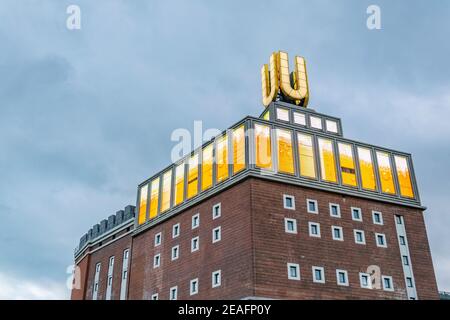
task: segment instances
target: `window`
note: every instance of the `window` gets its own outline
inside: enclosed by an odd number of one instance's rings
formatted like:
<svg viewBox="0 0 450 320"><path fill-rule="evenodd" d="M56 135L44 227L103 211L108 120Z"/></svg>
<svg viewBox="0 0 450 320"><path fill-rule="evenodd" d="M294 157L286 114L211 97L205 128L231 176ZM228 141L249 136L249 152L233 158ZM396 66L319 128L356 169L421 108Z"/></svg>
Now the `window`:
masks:
<svg viewBox="0 0 450 320"><path fill-rule="evenodd" d="M270 121L270 113L271 112L267 111L263 114L262 118L265 120Z"/></svg>
<svg viewBox="0 0 450 320"><path fill-rule="evenodd" d="M221 228L220 226L215 228L212 231L212 243L215 243L221 240Z"/></svg>
<svg viewBox="0 0 450 320"><path fill-rule="evenodd" d="M392 277L390 276L382 276L383 290L388 291L394 291L393 282Z"/></svg>
<svg viewBox="0 0 450 320"><path fill-rule="evenodd" d="M287 195L283 195L283 205L285 209L288 209L295 210L295 200L294 196Z"/></svg>
<svg viewBox="0 0 450 320"><path fill-rule="evenodd" d="M176 285L175 287L171 287L170 290L170 300L177 300L177 293L178 289Z"/></svg>
<svg viewBox="0 0 450 320"><path fill-rule="evenodd" d="M148 197L148 185L144 185L146 186L141 187L140 191L139 210L139 214L138 223L141 224L145 222L146 220L147 199Z"/></svg>
<svg viewBox="0 0 450 320"><path fill-rule="evenodd" d="M403 264L406 266L409 266L409 260L408 256L405 255L403 256L402 257Z"/></svg>
<svg viewBox="0 0 450 320"><path fill-rule="evenodd" d="M159 187L160 179L159 177L154 179L151 183L150 203L149 219L156 218L158 211Z"/></svg>
<svg viewBox="0 0 450 320"><path fill-rule="evenodd" d="M320 225L319 223L309 222L309 235L312 237L321 237L320 229Z"/></svg>
<svg viewBox="0 0 450 320"><path fill-rule="evenodd" d="M338 131L337 122L332 120L327 119L326 122L326 129L328 132L337 133L338 133Z"/></svg>
<svg viewBox="0 0 450 320"><path fill-rule="evenodd" d="M297 224L296 219L285 218L284 220L285 224L285 231L286 233L297 234Z"/></svg>
<svg viewBox="0 0 450 320"><path fill-rule="evenodd" d="M153 268L161 267L160 266L160 254L158 254L154 256L153 263Z"/></svg>
<svg viewBox="0 0 450 320"><path fill-rule="evenodd" d="M312 268L313 276L313 282L318 283L325 283L325 277L324 268L322 267L313 266Z"/></svg>
<svg viewBox="0 0 450 320"><path fill-rule="evenodd" d="M198 278L191 280L190 283L190 295L194 295L198 293Z"/></svg>
<svg viewBox="0 0 450 320"><path fill-rule="evenodd" d="M352 216L352 220L357 221L362 221L362 212L360 208L351 207Z"/></svg>
<svg viewBox="0 0 450 320"><path fill-rule="evenodd" d="M221 270L217 270L217 271L212 272L212 288L219 287L221 284Z"/></svg>
<svg viewBox="0 0 450 320"><path fill-rule="evenodd" d="M290 263L288 263L287 266L288 275L288 279L293 280L300 280L300 268L298 264Z"/></svg>
<svg viewBox="0 0 450 320"><path fill-rule="evenodd" d="M163 174L162 183L163 181L162 191L161 208L161 212L163 212L169 209L170 209L171 203L171 190L172 174L172 170L169 170Z"/></svg>
<svg viewBox="0 0 450 320"><path fill-rule="evenodd" d="M191 252L195 252L195 251L199 250L199 236L192 238L191 241Z"/></svg>
<svg viewBox="0 0 450 320"><path fill-rule="evenodd" d="M188 199L194 197L198 192L198 172L199 158L198 154L195 154L189 158L188 168L187 189L187 197Z"/></svg>
<svg viewBox="0 0 450 320"><path fill-rule="evenodd" d="M180 232L180 223L176 223L178 224L173 225L172 230L172 238L175 238L179 236Z"/></svg>
<svg viewBox="0 0 450 320"><path fill-rule="evenodd" d="M233 174L235 174L240 171L244 169L245 169L245 152L246 148L245 147L245 130L244 125L242 125L237 128L233 130Z"/></svg>
<svg viewBox="0 0 450 320"><path fill-rule="evenodd" d="M202 173L202 183L201 181L202 190L205 190L211 187L213 183L213 144L211 143L209 144L203 148L202 153L201 171Z"/></svg>
<svg viewBox="0 0 450 320"><path fill-rule="evenodd" d="M399 224L403 224L403 220L402 216L398 215L395 216L396 220L396 223Z"/></svg>
<svg viewBox="0 0 450 320"><path fill-rule="evenodd" d="M305 177L312 178L316 178L315 160L313 144L311 136L299 133L297 136L298 140L298 148L300 167L300 175Z"/></svg>
<svg viewBox="0 0 450 320"><path fill-rule="evenodd" d="M307 211L310 213L318 214L318 205L316 200L307 199Z"/></svg>
<svg viewBox="0 0 450 320"><path fill-rule="evenodd" d="M228 135L226 134L221 137L217 139L216 146L216 179L217 183L224 181L224 180L228 179L229 175L229 170L228 163L229 165L228 156Z"/></svg>
<svg viewBox="0 0 450 320"><path fill-rule="evenodd" d="M342 183L345 185L356 187L357 185L355 166L353 155L353 150L352 145L344 143L338 143L339 159L341 170Z"/></svg>
<svg viewBox="0 0 450 320"><path fill-rule="evenodd" d="M302 113L294 112L294 123L297 124L304 126L306 125L306 119L305 114Z"/></svg>
<svg viewBox="0 0 450 320"><path fill-rule="evenodd" d="M181 164L176 167L175 172L175 186L174 193L175 205L177 205L184 201L184 170L185 164Z"/></svg>
<svg viewBox="0 0 450 320"><path fill-rule="evenodd" d="M391 194L395 194L395 189L392 174L390 161L388 153L377 151L376 154L378 165L379 175L380 173L381 188L382 192Z"/></svg>
<svg viewBox="0 0 450 320"><path fill-rule="evenodd" d="M349 285L348 278L348 272L345 270L337 269L336 272L336 277L337 285L343 286L347 286Z"/></svg>
<svg viewBox="0 0 450 320"><path fill-rule="evenodd" d="M123 273L123 279L127 279L127 271L126 269Z"/></svg>
<svg viewBox="0 0 450 320"><path fill-rule="evenodd" d="M111 258L110 256L109 265L109 266L113 266L114 264L114 256L112 256Z"/></svg>
<svg viewBox="0 0 450 320"><path fill-rule="evenodd" d="M399 184L401 197L402 196L410 198L414 198L414 195L411 180L408 164L407 158L402 156L399 156L395 155L394 158L398 180Z"/></svg>
<svg viewBox="0 0 450 320"><path fill-rule="evenodd" d="M212 214L213 220L220 217L221 215L221 203L217 203L219 204L214 205L212 210Z"/></svg>
<svg viewBox="0 0 450 320"><path fill-rule="evenodd" d="M281 108L277 108L276 111L278 121L279 120L288 121L289 123L289 110Z"/></svg>
<svg viewBox="0 0 450 320"><path fill-rule="evenodd" d="M155 233L154 241L154 245L155 247L160 245L162 240L162 233L160 232L156 234Z"/></svg>
<svg viewBox="0 0 450 320"><path fill-rule="evenodd" d="M362 188L369 190L376 190L376 182L374 170L371 150L367 148L357 147L358 156L359 160L359 166L361 177L362 184Z"/></svg>
<svg viewBox="0 0 450 320"><path fill-rule="evenodd" d="M322 128L322 119L318 117L312 116L310 116L310 123L311 127L317 129L321 130Z"/></svg>
<svg viewBox="0 0 450 320"><path fill-rule="evenodd" d="M292 132L288 130L280 129L276 129L277 146L278 156L278 171L282 173L293 174L295 173L294 168L294 163L292 145Z"/></svg>
<svg viewBox="0 0 450 320"><path fill-rule="evenodd" d="M156 293L151 296L151 300L158 300L158 293Z"/></svg>
<svg viewBox="0 0 450 320"><path fill-rule="evenodd" d="M377 211L372 211L373 223L379 225L383 225L383 222L382 213Z"/></svg>
<svg viewBox="0 0 450 320"><path fill-rule="evenodd" d="M112 282L112 276L109 276L108 279L108 286L111 286Z"/></svg>
<svg viewBox="0 0 450 320"><path fill-rule="evenodd" d="M375 233L377 234L375 234L376 238L376 243L378 247L382 247L386 248L387 246L386 238L384 234Z"/></svg>
<svg viewBox="0 0 450 320"><path fill-rule="evenodd" d="M200 222L200 217L198 212L197 214L193 215L192 218L191 224L191 228L194 229L198 227Z"/></svg>
<svg viewBox="0 0 450 320"><path fill-rule="evenodd" d="M124 257L123 258L124 260L128 259L129 254L129 250L125 250L124 253Z"/></svg>
<svg viewBox="0 0 450 320"><path fill-rule="evenodd" d="M334 217L339 218L341 217L340 206L338 204L330 203L329 206L330 212L330 216Z"/></svg>
<svg viewBox="0 0 450 320"><path fill-rule="evenodd" d="M413 282L411 277L407 277L406 279L407 287L412 288L414 287Z"/></svg>
<svg viewBox="0 0 450 320"><path fill-rule="evenodd" d="M172 247L171 252L171 259L172 261L178 259L179 255L179 245L175 245L177 246Z"/></svg>
<svg viewBox="0 0 450 320"><path fill-rule="evenodd" d="M333 143L331 140L319 138L318 140L319 156L321 175L322 180L330 182L337 182L335 161Z"/></svg>
<svg viewBox="0 0 450 320"><path fill-rule="evenodd" d="M406 240L404 236L399 236L399 241L400 245L406 245Z"/></svg>
<svg viewBox="0 0 450 320"><path fill-rule="evenodd" d="M343 231L342 227L334 226L332 226L332 236L333 240L343 241Z"/></svg>
<svg viewBox="0 0 450 320"><path fill-rule="evenodd" d="M271 131L270 127L265 125L255 124L255 146L256 150L255 154L256 158L256 166L260 168L267 169L272 169L272 161L271 138Z"/></svg>
<svg viewBox="0 0 450 320"><path fill-rule="evenodd" d="M354 236L356 245L357 244L366 244L365 238L365 234L364 231L360 230L354 230Z"/></svg>
<svg viewBox="0 0 450 320"><path fill-rule="evenodd" d="M371 289L372 287L372 283L370 277L370 275L366 273L359 273L360 281L360 286L363 288Z"/></svg>

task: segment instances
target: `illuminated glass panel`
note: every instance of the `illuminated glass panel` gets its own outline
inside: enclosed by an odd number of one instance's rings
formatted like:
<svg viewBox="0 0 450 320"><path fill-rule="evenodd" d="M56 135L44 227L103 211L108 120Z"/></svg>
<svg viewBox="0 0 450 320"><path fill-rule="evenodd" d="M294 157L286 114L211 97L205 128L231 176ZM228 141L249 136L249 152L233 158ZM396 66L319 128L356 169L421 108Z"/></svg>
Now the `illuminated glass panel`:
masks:
<svg viewBox="0 0 450 320"><path fill-rule="evenodd" d="M315 178L316 176L314 153L312 138L310 135L300 134L299 132L298 136L298 147L300 167L300 175L306 177Z"/></svg>
<svg viewBox="0 0 450 320"><path fill-rule="evenodd" d="M184 164L181 164L176 167L175 172L175 186L174 195L175 205L177 205L183 202L184 196Z"/></svg>
<svg viewBox="0 0 450 320"><path fill-rule="evenodd" d="M271 138L270 134L271 130L269 126L262 125L258 124L255 124L255 137L256 159L256 166L267 169L272 169L272 157L271 142Z"/></svg>
<svg viewBox="0 0 450 320"><path fill-rule="evenodd" d="M188 180L187 183L187 198L190 198L198 194L198 189L198 154L196 154L189 158Z"/></svg>
<svg viewBox="0 0 450 320"><path fill-rule="evenodd" d="M154 179L151 183L150 202L150 207L149 218L151 219L157 216L158 210L159 190L160 177Z"/></svg>
<svg viewBox="0 0 450 320"><path fill-rule="evenodd" d="M310 123L311 127L318 129L322 129L322 119L318 117L312 116L310 116Z"/></svg>
<svg viewBox="0 0 450 320"><path fill-rule="evenodd" d="M357 147L359 162L360 175L361 175L362 188L369 190L376 190L376 182L373 164L373 158L372 160L371 150L366 148L361 147Z"/></svg>
<svg viewBox="0 0 450 320"><path fill-rule="evenodd" d="M292 146L292 135L291 131L287 130L280 129L276 129L277 139L278 161L278 171L283 173L294 174L294 164Z"/></svg>
<svg viewBox="0 0 450 320"><path fill-rule="evenodd" d="M241 126L233 130L233 174L234 174L244 169L245 169L245 130L244 125L241 125Z"/></svg>
<svg viewBox="0 0 450 320"><path fill-rule="evenodd" d="M413 198L414 196L411 180L410 171L408 166L408 162L406 157L395 155L397 156L394 156L397 174L399 184L400 188L400 194L405 197L408 197Z"/></svg>
<svg viewBox="0 0 450 320"><path fill-rule="evenodd" d="M356 174L354 161L353 157L352 146L349 144L342 143L338 143L339 156L342 178L342 184L352 186L357 186Z"/></svg>
<svg viewBox="0 0 450 320"><path fill-rule="evenodd" d="M141 224L145 222L146 218L147 200L148 190L148 185L144 185L146 186L141 187L140 192L139 215L138 222L140 224Z"/></svg>
<svg viewBox="0 0 450 320"><path fill-rule="evenodd" d="M326 181L335 182L337 181L336 175L336 171L335 160L333 149L333 145L331 140L319 138L318 140L319 156L322 179Z"/></svg>
<svg viewBox="0 0 450 320"><path fill-rule="evenodd" d="M376 153L378 165L379 175L380 173L381 188L382 192L393 194L395 193L395 189L394 184L392 173L391 166L389 158L389 154L388 154L384 152L377 151Z"/></svg>
<svg viewBox="0 0 450 320"><path fill-rule="evenodd" d="M278 120L289 121L289 110L288 110L281 108L277 108L276 110L277 118Z"/></svg>
<svg viewBox="0 0 450 320"><path fill-rule="evenodd" d="M294 112L294 123L305 126L306 124L306 119L305 114L296 112Z"/></svg>
<svg viewBox="0 0 450 320"><path fill-rule="evenodd" d="M204 148L202 152L202 190L205 190L211 187L213 182L213 144L210 144Z"/></svg>
<svg viewBox="0 0 450 320"><path fill-rule="evenodd" d="M163 182L162 191L161 208L161 212L163 212L169 209L171 204L171 187L172 171L170 170L163 174L163 179L162 184Z"/></svg>
<svg viewBox="0 0 450 320"><path fill-rule="evenodd" d="M327 118L326 123L326 127L327 131L335 133L338 133L337 122L332 120L328 120Z"/></svg>
<svg viewBox="0 0 450 320"><path fill-rule="evenodd" d="M228 136L224 135L217 140L216 151L216 181L219 182L226 180L229 176L228 163Z"/></svg>
<svg viewBox="0 0 450 320"><path fill-rule="evenodd" d="M270 112L268 111L265 113L264 114L262 118L265 120L270 120Z"/></svg>

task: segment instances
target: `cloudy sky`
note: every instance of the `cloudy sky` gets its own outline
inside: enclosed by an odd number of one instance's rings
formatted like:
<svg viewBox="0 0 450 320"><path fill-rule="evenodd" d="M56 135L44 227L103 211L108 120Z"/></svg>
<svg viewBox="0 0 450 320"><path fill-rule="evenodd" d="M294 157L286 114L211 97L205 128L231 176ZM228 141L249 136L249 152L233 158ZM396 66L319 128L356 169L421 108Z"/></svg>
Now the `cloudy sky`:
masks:
<svg viewBox="0 0 450 320"><path fill-rule="evenodd" d="M68 298L66 269L73 262L73 250L82 234L92 225L127 205L135 202L137 184L170 163L171 133L176 128L192 129L194 120L202 120L204 128L225 128L247 115L259 115L262 110L260 99L260 66L268 61L270 52L281 49L307 58L311 93L310 108L342 118L346 137L412 153L423 204L428 207L425 216L439 288L450 291L450 212L448 208L450 184L450 77L450 3L442 0L428 1L229 1L121 1L3 0L0 4L0 285L0 298ZM366 9L372 3L381 7L382 30L368 30ZM72 3L81 7L81 30L68 30L66 9Z"/></svg>

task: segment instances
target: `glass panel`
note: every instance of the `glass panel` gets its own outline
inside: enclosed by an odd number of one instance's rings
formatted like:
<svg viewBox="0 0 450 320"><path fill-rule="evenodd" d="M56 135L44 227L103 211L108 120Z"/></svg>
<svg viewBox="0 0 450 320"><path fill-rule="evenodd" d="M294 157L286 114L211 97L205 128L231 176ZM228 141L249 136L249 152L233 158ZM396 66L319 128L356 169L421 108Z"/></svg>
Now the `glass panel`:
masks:
<svg viewBox="0 0 450 320"><path fill-rule="evenodd" d="M270 112L268 111L265 113L264 114L262 118L265 120L270 120Z"/></svg>
<svg viewBox="0 0 450 320"><path fill-rule="evenodd" d="M376 154L378 163L379 175L380 173L381 188L382 192L393 194L395 193L395 189L392 175L391 166L389 159L389 155L386 153L377 151Z"/></svg>
<svg viewBox="0 0 450 320"><path fill-rule="evenodd" d="M217 169L216 175L217 175L216 179L217 183L227 179L229 175L228 166L228 136L224 135L217 140L216 159L216 166L217 164L216 171Z"/></svg>
<svg viewBox="0 0 450 320"><path fill-rule="evenodd" d="M318 141L319 152L320 164L322 179L326 181L335 182L337 181L336 176L336 170L334 154L333 149L333 145L331 140L323 139L319 138Z"/></svg>
<svg viewBox="0 0 450 320"><path fill-rule="evenodd" d="M285 121L289 121L289 110L288 110L281 108L277 108L277 119Z"/></svg>
<svg viewBox="0 0 450 320"><path fill-rule="evenodd" d="M163 174L163 180L162 195L161 208L161 212L163 212L169 209L171 204L170 205L171 199L171 187L172 171L170 170Z"/></svg>
<svg viewBox="0 0 450 320"><path fill-rule="evenodd" d="M374 172L373 163L371 152L371 150L366 148L361 147L357 147L358 156L359 160L359 166L361 177L362 184L362 188L370 190L376 190L376 181Z"/></svg>
<svg viewBox="0 0 450 320"><path fill-rule="evenodd" d="M175 205L177 205L183 202L184 196L184 168L185 168L184 164L181 164L176 167L175 172L175 192L174 197L175 201Z"/></svg>
<svg viewBox="0 0 450 320"><path fill-rule="evenodd" d="M294 123L299 124L304 126L306 125L306 121L305 114L301 113L294 112Z"/></svg>
<svg viewBox="0 0 450 320"><path fill-rule="evenodd" d="M312 178L316 177L314 153L312 141L312 137L308 135L298 133L298 144L300 168L300 175Z"/></svg>
<svg viewBox="0 0 450 320"><path fill-rule="evenodd" d="M287 130L280 129L276 129L277 139L278 161L278 171L291 174L294 174L294 164L292 148L292 135L291 131Z"/></svg>
<svg viewBox="0 0 450 320"><path fill-rule="evenodd" d="M244 169L245 169L245 132L244 125L241 125L241 126L233 130L233 174L234 174Z"/></svg>
<svg viewBox="0 0 450 320"><path fill-rule="evenodd" d="M196 154L189 158L188 180L187 187L187 197L188 199L198 194L198 154Z"/></svg>
<svg viewBox="0 0 450 320"><path fill-rule="evenodd" d="M327 131L331 132L336 133L338 132L337 125L336 121L330 120L326 120L326 127Z"/></svg>
<svg viewBox="0 0 450 320"><path fill-rule="evenodd" d="M146 218L147 201L148 189L148 185L144 185L146 186L141 187L140 191L140 195L139 214L138 223L141 224L145 222Z"/></svg>
<svg viewBox="0 0 450 320"><path fill-rule="evenodd" d="M402 196L407 197L413 198L414 196L411 180L410 173L408 165L407 158L402 156L396 156L398 155L394 156L397 174L399 184L400 188L400 192Z"/></svg>
<svg viewBox="0 0 450 320"><path fill-rule="evenodd" d="M342 143L338 143L339 157L342 176L342 184L352 186L357 186L356 174L353 156L352 147L351 145Z"/></svg>
<svg viewBox="0 0 450 320"><path fill-rule="evenodd" d="M255 124L255 137L256 159L256 166L267 169L272 169L271 139L271 135L270 137L271 130L269 126Z"/></svg>
<svg viewBox="0 0 450 320"><path fill-rule="evenodd" d="M213 182L213 175L212 171L213 167L213 144L210 144L203 149L202 158L202 190L205 190L211 187Z"/></svg>
<svg viewBox="0 0 450 320"><path fill-rule="evenodd" d="M157 216L158 210L159 190L159 183L160 179L159 177L154 179L151 183L150 204L150 209L149 218L151 219Z"/></svg>
<svg viewBox="0 0 450 320"><path fill-rule="evenodd" d="M311 127L318 129L322 129L322 125L321 118L312 116L310 118L310 123Z"/></svg>

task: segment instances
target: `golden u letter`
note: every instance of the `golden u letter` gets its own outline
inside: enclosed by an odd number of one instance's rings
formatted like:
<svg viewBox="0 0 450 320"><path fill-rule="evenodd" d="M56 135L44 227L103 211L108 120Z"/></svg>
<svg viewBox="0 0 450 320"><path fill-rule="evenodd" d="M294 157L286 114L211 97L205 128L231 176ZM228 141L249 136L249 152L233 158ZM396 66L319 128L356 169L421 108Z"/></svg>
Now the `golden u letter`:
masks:
<svg viewBox="0 0 450 320"><path fill-rule="evenodd" d="M271 102L275 100L278 92L278 68L277 64L278 60L278 53L272 53L270 60L270 72L269 72L267 63L266 65L265 63L261 69L262 88L262 92L263 104L267 107Z"/></svg>

